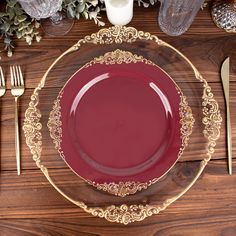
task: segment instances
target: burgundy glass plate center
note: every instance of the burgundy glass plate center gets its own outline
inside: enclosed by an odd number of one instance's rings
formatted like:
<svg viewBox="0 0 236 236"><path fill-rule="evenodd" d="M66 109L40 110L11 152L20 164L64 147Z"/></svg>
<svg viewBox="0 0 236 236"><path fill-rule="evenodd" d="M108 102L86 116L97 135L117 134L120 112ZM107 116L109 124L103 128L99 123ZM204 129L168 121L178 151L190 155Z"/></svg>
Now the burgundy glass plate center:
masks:
<svg viewBox="0 0 236 236"><path fill-rule="evenodd" d="M139 81L138 76L123 72L117 72L102 75L101 78L95 78L80 91L76 96L71 107L71 115L68 127L75 150L91 167L108 175L125 176L137 174L150 168L165 152L168 145L172 138L173 131L170 105L168 99L159 91L151 87L151 85Z"/></svg>
<svg viewBox="0 0 236 236"><path fill-rule="evenodd" d="M169 76L157 66L148 64L141 62L125 64L127 63L109 65L96 63L88 67L84 67L75 73L62 89L60 101L61 111L62 133L61 149L63 152L64 159L71 169L78 175L87 180L98 183L123 182L133 181L138 182L147 182L160 177L167 172L176 161L181 147L180 122L179 112L180 94L175 84Z"/></svg>

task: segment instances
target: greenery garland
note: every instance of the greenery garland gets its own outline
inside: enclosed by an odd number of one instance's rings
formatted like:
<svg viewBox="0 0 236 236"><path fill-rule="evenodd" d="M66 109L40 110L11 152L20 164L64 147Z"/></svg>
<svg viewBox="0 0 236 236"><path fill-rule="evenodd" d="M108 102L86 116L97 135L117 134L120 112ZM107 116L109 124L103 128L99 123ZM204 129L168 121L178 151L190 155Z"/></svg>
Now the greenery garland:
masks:
<svg viewBox="0 0 236 236"><path fill-rule="evenodd" d="M7 0L6 2L5 11L0 12L0 37L4 43L4 48L0 52L6 51L8 56L10 57L13 55L13 51L14 47L12 38L15 36L19 39L24 39L30 46L34 40L40 42L42 37L39 32L40 22L35 19L31 18L22 8L20 4L15 0ZM67 14L68 18L73 18L78 20L82 17L86 19L93 20L98 26L102 26L105 24L101 19L100 12L105 10L104 0L63 0L62 9ZM158 1L156 0L135 0L139 6L148 7L150 4L153 5Z"/></svg>

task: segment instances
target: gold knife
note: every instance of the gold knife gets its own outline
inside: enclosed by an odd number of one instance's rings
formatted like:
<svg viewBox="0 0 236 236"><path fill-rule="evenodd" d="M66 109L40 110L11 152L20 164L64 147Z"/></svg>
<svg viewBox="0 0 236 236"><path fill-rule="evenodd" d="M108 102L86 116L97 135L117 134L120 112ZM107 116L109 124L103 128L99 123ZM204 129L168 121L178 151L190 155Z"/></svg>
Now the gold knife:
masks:
<svg viewBox="0 0 236 236"><path fill-rule="evenodd" d="M230 60L228 56L224 61L221 68L221 78L223 86L224 95L226 104L226 112L227 130L227 140L228 158L228 170L230 175L232 175L232 147L231 128L230 112L229 103L229 84L230 70L229 66L230 64Z"/></svg>

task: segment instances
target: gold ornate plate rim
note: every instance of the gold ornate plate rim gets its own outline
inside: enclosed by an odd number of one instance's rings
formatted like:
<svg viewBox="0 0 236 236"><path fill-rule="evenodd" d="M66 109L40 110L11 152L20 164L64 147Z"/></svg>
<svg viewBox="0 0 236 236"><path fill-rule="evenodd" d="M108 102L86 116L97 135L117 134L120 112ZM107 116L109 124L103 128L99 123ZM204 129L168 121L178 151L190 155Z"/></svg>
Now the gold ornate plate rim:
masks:
<svg viewBox="0 0 236 236"><path fill-rule="evenodd" d="M117 49L113 51L108 52L101 56L95 58L91 61L87 63L75 72L67 81L60 91L59 94L54 102L52 109L49 115L49 119L47 124L51 138L52 138L55 148L58 152L60 156L70 169L74 173L79 177L89 184L100 190L104 191L117 196L124 197L128 195L134 194L139 191L146 189L154 184L171 170L182 155L184 151L188 144L189 139L192 132L193 127L195 120L193 116L191 108L188 104L187 99L184 95L180 88L172 78L161 68L151 61L143 57L124 50ZM127 63L125 64L134 63L138 62L142 62L156 67L163 71L170 79L173 82L180 97L179 111L181 128L180 128L182 144L179 150L176 161L172 164L168 170L159 177L157 177L146 182L137 182L133 181L121 182L110 182L98 183L84 178L74 171L66 161L65 155L61 147L62 136L61 121L60 102L64 89L67 84L76 73L84 68L87 68L97 63L102 64L118 64Z"/></svg>
<svg viewBox="0 0 236 236"><path fill-rule="evenodd" d="M25 117L23 129L25 134L27 144L30 150L34 160L37 166L56 190L68 200L94 216L106 219L107 221L125 224L143 220L148 217L159 213L164 210L188 191L193 185L199 177L210 160L215 150L216 142L220 135L220 130L222 119L217 101L216 101L209 85L189 59L175 48L167 43L161 40L156 36L149 33L150 32L139 31L133 27L117 26L113 26L113 27L101 29L96 33L86 36L58 57L52 64L45 73L32 95L27 109L25 113ZM161 204L133 205L121 204L123 205L113 205L101 207L89 207L85 202L72 199L59 188L50 177L49 170L41 163L42 141L42 132L41 134L42 125L40 121L42 114L38 107L39 101L39 92L44 87L46 80L48 74L58 61L62 59L67 54L77 50L84 44L90 43L93 44L108 44L131 43L141 39L152 41L159 45L170 49L184 59L184 61L188 63L194 72L196 80L202 83L203 88L202 103L202 109L203 117L202 122L204 126L203 133L207 141L206 156L200 163L200 167L196 175L190 183L178 194L166 200Z"/></svg>

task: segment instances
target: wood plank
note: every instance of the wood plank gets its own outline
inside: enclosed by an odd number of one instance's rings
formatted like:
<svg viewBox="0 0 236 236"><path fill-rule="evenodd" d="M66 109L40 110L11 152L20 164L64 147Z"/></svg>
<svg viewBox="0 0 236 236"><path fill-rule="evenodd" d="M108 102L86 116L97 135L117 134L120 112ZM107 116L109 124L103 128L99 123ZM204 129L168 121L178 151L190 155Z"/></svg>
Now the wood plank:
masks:
<svg viewBox="0 0 236 236"><path fill-rule="evenodd" d="M219 161L211 161L204 173L191 190L187 192L184 196L173 204L165 211L156 216L151 217L141 222L129 225L125 227L114 223L109 223L101 219L98 219L87 214L60 196L47 181L40 171L25 171L20 178L10 172L5 172L1 174L0 207L0 225L4 232L21 233L32 234L40 227L39 236L49 231L54 233L58 232L58 228L66 235L78 233L82 233L103 235L116 234L120 231L129 233L130 236L134 233L143 232L139 235L187 235L191 232L197 236L199 232L208 235L221 235L221 231L229 234L236 231L236 207L234 203L236 200L236 177L228 175L224 162ZM60 183L60 188L68 184L68 178L65 178L66 173L62 172ZM155 201L160 198L162 193L158 193L154 196ZM196 166L192 163L189 171ZM200 230L196 228L196 224L199 225ZM51 170L52 176L56 173ZM106 202L106 197L102 200ZM34 223L38 222L38 226ZM173 179L172 181L179 181Z"/></svg>
<svg viewBox="0 0 236 236"><path fill-rule="evenodd" d="M177 235L186 236L192 235L193 236L205 235L210 236L219 236L223 235L230 236L235 235L236 231L235 226L236 222L235 215L228 216L223 214L221 217L215 216L206 216L202 218L200 213L194 217L191 217L191 221L187 220L179 219L179 215L170 219L167 221L161 216L154 222L148 225L138 226L137 224L133 226L122 226L116 225L112 226L108 223L103 225L102 226L100 220L96 220L88 221L88 219L73 218L63 219L51 219L53 218L45 219L28 219L0 220L1 232L2 236L30 236L36 235L40 236L51 235L76 236L100 236L121 235L123 234L133 236L139 235L152 236L154 235L161 236Z"/></svg>

